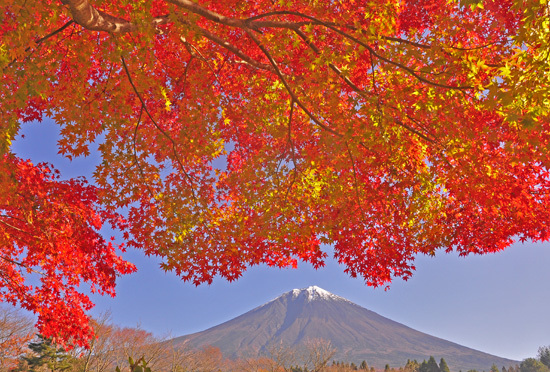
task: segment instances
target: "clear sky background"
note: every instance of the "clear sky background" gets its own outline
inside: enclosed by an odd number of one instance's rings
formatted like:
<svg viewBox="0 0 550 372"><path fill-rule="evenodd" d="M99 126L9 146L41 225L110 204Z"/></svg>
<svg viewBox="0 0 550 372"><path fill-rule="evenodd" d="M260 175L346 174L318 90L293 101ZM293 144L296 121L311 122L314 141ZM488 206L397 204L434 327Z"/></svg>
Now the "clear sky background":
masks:
<svg viewBox="0 0 550 372"><path fill-rule="evenodd" d="M453 254L440 253L434 258L421 256L416 260L417 271L409 281L396 280L388 291L367 287L362 280L349 278L335 261L329 260L325 268L316 271L304 263L295 270L284 270L262 266L249 269L239 281L229 283L219 278L211 285L196 286L182 281L172 274L166 274L158 267L159 259L144 256L140 251L129 251L124 257L138 266L138 273L118 279L116 298L93 296L95 305L93 316L110 309L114 323L123 326L139 326L160 336L179 336L203 330L228 320L262 304L292 289L316 285L391 319L423 332L476 349L503 357L518 360L536 356L538 347L550 344L550 243L535 244L527 243L515 245L503 252L496 254L463 258ZM34 163L49 162L61 171L63 177L90 176L99 160L95 155L70 161L57 155L58 128L47 119L44 123L24 124L21 133L26 137L15 140L13 149L20 157L31 159Z"/></svg>

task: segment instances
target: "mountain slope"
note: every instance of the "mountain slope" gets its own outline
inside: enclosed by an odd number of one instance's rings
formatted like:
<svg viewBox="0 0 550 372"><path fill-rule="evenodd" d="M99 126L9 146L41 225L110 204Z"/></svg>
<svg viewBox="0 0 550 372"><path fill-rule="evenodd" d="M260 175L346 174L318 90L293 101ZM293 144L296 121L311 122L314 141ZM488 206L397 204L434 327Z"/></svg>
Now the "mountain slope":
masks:
<svg viewBox="0 0 550 372"><path fill-rule="evenodd" d="M452 371L476 369L488 371L493 363L500 367L512 365L518 362L477 351L415 330L377 314L320 288L313 286L306 289L290 291L263 305L229 321L201 332L173 339L175 343L186 342L193 347L212 345L220 348L224 355L231 357L260 355L269 345L282 342L288 345L297 345L309 339L320 338L328 340L339 350L334 359L358 363L365 359L369 365L381 368L388 364L393 367L403 366L408 359L416 359L420 362L432 355L438 359L444 357Z"/></svg>

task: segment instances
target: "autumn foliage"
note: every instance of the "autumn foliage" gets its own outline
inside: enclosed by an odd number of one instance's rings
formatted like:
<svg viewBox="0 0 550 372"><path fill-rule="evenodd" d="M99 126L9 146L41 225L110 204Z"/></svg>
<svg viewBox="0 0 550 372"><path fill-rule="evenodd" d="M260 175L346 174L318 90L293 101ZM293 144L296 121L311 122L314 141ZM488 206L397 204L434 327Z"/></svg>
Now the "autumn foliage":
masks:
<svg viewBox="0 0 550 372"><path fill-rule="evenodd" d="M91 328L87 327L87 317L84 312L93 306L88 297L76 289L82 284L87 282L91 291L114 295L115 279L117 274L126 274L135 270L134 266L122 260L116 253L112 242L108 242L98 233L105 222L117 228L124 228L123 221L117 214L98 208L97 190L82 180L59 181L57 173L45 164L34 165L10 155L5 155L0 163L0 223L2 234L0 238L0 299L38 313L39 317L37 326L45 337L60 337L63 341L80 334L85 340L90 336Z"/></svg>
<svg viewBox="0 0 550 372"><path fill-rule="evenodd" d="M300 260L321 268L327 255L322 245L332 244L335 256L351 276L361 276L371 285L387 284L394 277L411 277L415 256L441 250L483 254L504 249L516 239L548 240L550 142L549 103L549 12L546 0L410 0L352 1L282 0L278 1L102 0L0 0L0 66L1 70L0 99L1 182L0 235L2 298L39 312L41 333L87 336L73 328L85 322L82 310L92 305L76 288L82 280L103 292L112 293L115 275L133 271L98 234L101 223L122 227L127 245L164 258L163 268L197 284L211 281L217 275L232 281L251 265L296 266ZM77 180L57 181L48 165L32 165L10 153L10 146L23 122L52 117L61 128L60 153L70 158L88 154L95 142L103 159L94 174L94 187ZM24 280L35 271L44 285L31 288ZM127 225L121 226L117 212L126 211Z"/></svg>
<svg viewBox="0 0 550 372"><path fill-rule="evenodd" d="M34 335L33 323L31 319L22 315L13 308L2 305L0 308L0 371L6 371L11 370L17 367L20 356L27 351L27 345Z"/></svg>

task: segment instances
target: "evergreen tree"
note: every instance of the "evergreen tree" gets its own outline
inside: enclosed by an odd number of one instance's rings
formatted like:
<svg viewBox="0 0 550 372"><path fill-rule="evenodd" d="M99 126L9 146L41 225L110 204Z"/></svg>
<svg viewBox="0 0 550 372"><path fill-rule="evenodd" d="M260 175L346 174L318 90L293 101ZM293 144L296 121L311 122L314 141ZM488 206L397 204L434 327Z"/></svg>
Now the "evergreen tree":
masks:
<svg viewBox="0 0 550 372"><path fill-rule="evenodd" d="M491 367L490 371L493 372L500 372L498 367L497 367L494 363Z"/></svg>
<svg viewBox="0 0 550 372"><path fill-rule="evenodd" d="M424 360L420 366L419 368L419 372L441 372L439 367L433 356L430 356L430 357L428 361Z"/></svg>
<svg viewBox="0 0 550 372"><path fill-rule="evenodd" d="M450 372L450 370L444 358L441 358L440 362L439 367L440 372ZM498 372L497 370L496 372Z"/></svg>
<svg viewBox="0 0 550 372"><path fill-rule="evenodd" d="M428 372L427 362L425 359L419 366L418 372Z"/></svg>
<svg viewBox="0 0 550 372"><path fill-rule="evenodd" d="M29 355L22 358L28 365L30 371L39 371L41 366L46 366L52 372L65 370L71 367L73 361L71 357L66 353L64 349L58 347L52 343L51 339L47 339L40 335L38 335L38 341L29 343L29 348L33 355Z"/></svg>
<svg viewBox="0 0 550 372"><path fill-rule="evenodd" d="M549 368L550 368L550 346L546 346L544 347L540 347L538 350L538 357L539 361Z"/></svg>
<svg viewBox="0 0 550 372"><path fill-rule="evenodd" d="M521 363L519 368L521 372L548 372L549 368L544 364L540 361L534 358L528 358L521 362Z"/></svg>
<svg viewBox="0 0 550 372"><path fill-rule="evenodd" d="M368 366L366 361L364 360L363 360L360 365L360 369L363 370L368 370Z"/></svg>

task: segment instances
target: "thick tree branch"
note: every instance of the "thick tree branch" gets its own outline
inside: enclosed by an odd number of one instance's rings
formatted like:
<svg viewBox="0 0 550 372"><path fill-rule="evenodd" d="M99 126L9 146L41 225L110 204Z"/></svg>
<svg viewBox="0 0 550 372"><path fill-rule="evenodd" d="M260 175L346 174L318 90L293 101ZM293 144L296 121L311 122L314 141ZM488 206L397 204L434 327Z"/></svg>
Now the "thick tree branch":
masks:
<svg viewBox="0 0 550 372"><path fill-rule="evenodd" d="M201 16L216 23L223 24L228 26L239 27L241 28L245 26L243 21L236 19L224 16L220 14L205 8L190 0L168 0L166 1L187 10L193 13Z"/></svg>
<svg viewBox="0 0 550 372"><path fill-rule="evenodd" d="M337 28L335 24L322 21L314 17L296 11L282 11L272 12L245 19L238 19L225 16L201 6L190 0L167 0L168 2L214 22L231 27L258 31L262 28L285 28L298 31L301 26L308 24L321 25L367 49L373 55L385 62L400 68L424 83L447 89L468 90L474 88L470 86L453 86L432 81L423 77L413 69L378 54L372 47L353 36ZM135 31L138 26L130 21L109 14L93 7L88 0L63 0L68 6L75 22L87 29L115 33L123 33ZM266 69L266 66L248 57L235 47L205 30L200 29L205 37L239 56L242 60L258 68ZM292 15L307 18L308 22L285 22L260 19L273 15ZM412 42L403 39L386 37L387 40L406 43L422 48L430 48L430 46ZM168 16L153 18L153 26L168 23ZM330 67L341 75L335 65Z"/></svg>
<svg viewBox="0 0 550 372"><path fill-rule="evenodd" d="M93 7L88 0L63 0L63 2L69 6L69 9L73 19L76 23L89 30L96 31L101 31L113 33L125 33L134 31L138 29L138 25L125 19L114 16ZM168 22L168 17L165 16L153 18L153 26L157 26Z"/></svg>

